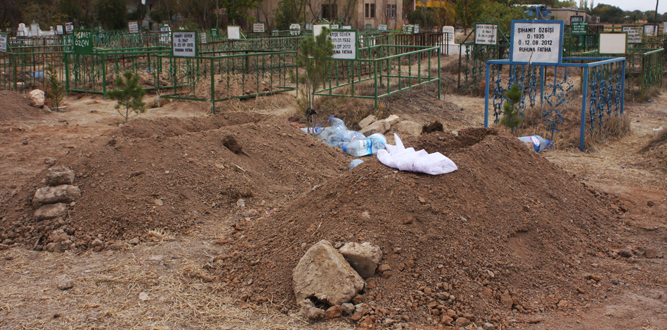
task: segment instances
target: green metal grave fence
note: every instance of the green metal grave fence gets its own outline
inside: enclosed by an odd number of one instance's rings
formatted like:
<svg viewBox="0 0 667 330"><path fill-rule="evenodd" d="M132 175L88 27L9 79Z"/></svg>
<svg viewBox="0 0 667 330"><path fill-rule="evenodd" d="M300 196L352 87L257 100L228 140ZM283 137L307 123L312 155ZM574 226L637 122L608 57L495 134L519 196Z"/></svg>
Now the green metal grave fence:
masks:
<svg viewBox="0 0 667 330"><path fill-rule="evenodd" d="M474 40L468 41L475 32L474 28L460 45L459 56L458 84L458 88L479 88L480 84L484 83L486 70L486 61L498 59L509 59L509 55L510 43L508 39L499 28L498 44L494 45L475 44Z"/></svg>
<svg viewBox="0 0 667 330"><path fill-rule="evenodd" d="M63 59L63 53L62 49L67 46L31 46L23 45L20 47L10 47L6 53L0 53L0 90L11 90L24 93L36 88L43 89L47 78L47 68L50 66L57 70L60 81L64 81L66 68Z"/></svg>
<svg viewBox="0 0 667 330"><path fill-rule="evenodd" d="M161 60L160 55L170 54L172 49L164 47L150 47L148 48L135 48L115 50L98 50L93 54L83 54L65 53L66 66L65 85L68 92L81 92L101 94L105 97L110 87L114 85L115 79L126 71L131 71L139 76L142 87L147 90L157 90L158 81L161 77L157 74L165 64Z"/></svg>
<svg viewBox="0 0 667 330"><path fill-rule="evenodd" d="M437 98L441 98L440 70L437 70L437 77L432 74L432 58L437 56L437 64L440 68L439 47L395 46L378 45L360 49L358 58L353 60L341 59L335 59L332 70L333 71L325 81L322 89L316 91L315 95L341 97L341 96L358 98L371 99L375 100L375 109L378 110L379 100L384 97L431 83L437 83ZM428 59L427 65L422 65L422 59ZM408 48L412 51L402 52ZM422 69L427 69L426 73Z"/></svg>
<svg viewBox="0 0 667 330"><path fill-rule="evenodd" d="M166 75L170 85L165 87L160 80L158 87L158 92L161 98L210 102L213 114L215 111L215 103L232 99L254 98L260 96L292 91L298 91L298 70L296 70L296 51L289 51L258 53L240 52L204 52L201 56L190 58L175 57L162 55L161 60L170 64L159 67L158 76ZM295 81L290 80L290 71L295 72Z"/></svg>

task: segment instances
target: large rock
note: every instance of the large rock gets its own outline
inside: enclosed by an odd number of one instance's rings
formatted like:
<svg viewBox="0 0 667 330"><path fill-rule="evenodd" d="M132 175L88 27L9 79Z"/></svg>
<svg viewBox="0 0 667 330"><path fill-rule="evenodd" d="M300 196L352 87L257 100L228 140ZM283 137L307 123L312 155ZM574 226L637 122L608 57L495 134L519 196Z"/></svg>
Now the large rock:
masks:
<svg viewBox="0 0 667 330"><path fill-rule="evenodd" d="M400 135L418 136L421 135L423 125L410 121L400 121L393 127L396 133Z"/></svg>
<svg viewBox="0 0 667 330"><path fill-rule="evenodd" d="M36 210L34 214L34 220L39 221L51 219L62 216L65 216L67 213L67 208L66 204L60 203L56 203L58 204L53 204L45 205Z"/></svg>
<svg viewBox="0 0 667 330"><path fill-rule="evenodd" d="M34 208L44 204L63 203L69 203L75 200L81 196L80 188L72 185L61 185L53 187L45 187L37 189L32 201Z"/></svg>
<svg viewBox="0 0 667 330"><path fill-rule="evenodd" d="M352 242L348 242L339 249L340 253L344 256L361 277L365 279L373 276L378 265L382 258L382 253L380 248L368 242L365 242L361 244Z"/></svg>
<svg viewBox="0 0 667 330"><path fill-rule="evenodd" d="M377 120L376 116L372 115L369 115L358 123L361 129L363 129L375 122L377 121Z"/></svg>
<svg viewBox="0 0 667 330"><path fill-rule="evenodd" d="M51 186L55 186L67 184L72 184L75 177L75 173L71 169L61 166L53 167L48 169L46 177L46 181L47 185Z"/></svg>
<svg viewBox="0 0 667 330"><path fill-rule="evenodd" d="M341 253L332 246L330 242L323 240L310 247L299 262L293 272L293 287L297 302L305 299L313 297L321 301L325 301L331 305L338 305L348 302L359 292L364 288L364 281L345 259Z"/></svg>
<svg viewBox="0 0 667 330"><path fill-rule="evenodd" d="M384 121L377 121L360 130L359 132L367 136L372 134L379 133L383 134L387 132L391 127L391 126L388 122Z"/></svg>
<svg viewBox="0 0 667 330"><path fill-rule="evenodd" d="M390 116L382 120L386 122L391 126L392 126L399 122L399 117L396 115L390 115Z"/></svg>
<svg viewBox="0 0 667 330"><path fill-rule="evenodd" d="M44 91L37 89L36 89L29 92L29 96L31 100L31 104L36 107L42 107L44 104L45 99L45 95Z"/></svg>

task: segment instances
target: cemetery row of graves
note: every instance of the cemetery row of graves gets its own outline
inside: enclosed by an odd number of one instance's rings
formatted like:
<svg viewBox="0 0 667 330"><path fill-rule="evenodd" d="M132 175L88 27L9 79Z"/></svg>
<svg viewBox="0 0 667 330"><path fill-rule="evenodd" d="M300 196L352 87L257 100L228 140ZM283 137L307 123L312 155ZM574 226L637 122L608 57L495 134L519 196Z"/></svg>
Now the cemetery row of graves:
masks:
<svg viewBox="0 0 667 330"><path fill-rule="evenodd" d="M602 126L605 117L622 114L626 97L640 101L646 100L651 92L661 87L664 61L663 38L646 26L624 26L610 32L590 27L585 22L575 22L566 27L563 21L549 20L537 9L533 14L537 20L515 21L508 36L496 24L478 23L465 38L455 38L454 27L444 27L436 32L420 32L418 26L406 25L402 31L386 31L386 25L377 30L360 31L331 24L316 24L302 29L295 23L289 31L264 31L263 26L256 25L251 32L244 34L240 27L229 26L225 34L216 29L208 31L171 30L164 26L161 31L139 31L135 25L124 31L81 30L58 27L52 35L31 36L39 33L39 27L21 28L15 34L0 34L0 89L26 92L36 88L43 88L49 72L55 73L68 92L95 93L105 95L116 87L113 81L126 70L138 75L143 88L164 98L209 102L214 113L218 102L294 91L303 93L299 77L305 73L295 65L300 42L309 35L319 35L324 27L331 28L330 37L334 43L333 65L330 73L315 94L325 96L340 96L373 99L377 110L380 98L418 87L440 99L443 86L441 56L458 56L457 89L477 91L486 97L485 125L499 121L506 98L503 93L516 83L523 90L519 110L538 107L551 132L557 131L568 111L581 111L581 150L586 132Z"/></svg>

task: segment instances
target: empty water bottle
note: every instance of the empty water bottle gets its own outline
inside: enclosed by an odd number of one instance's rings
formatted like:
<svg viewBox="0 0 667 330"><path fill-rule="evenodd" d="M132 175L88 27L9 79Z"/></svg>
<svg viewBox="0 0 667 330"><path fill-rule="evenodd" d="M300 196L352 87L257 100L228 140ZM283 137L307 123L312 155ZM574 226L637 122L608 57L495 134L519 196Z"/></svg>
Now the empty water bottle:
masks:
<svg viewBox="0 0 667 330"><path fill-rule="evenodd" d="M374 151L373 154L376 154L378 149L385 149L386 147L386 142L387 144L386 138L383 134L379 133L374 133L367 138L370 140L372 140L373 144Z"/></svg>
<svg viewBox="0 0 667 330"><path fill-rule="evenodd" d="M368 139L364 138L358 138L353 141L342 145L342 150L355 157L360 157L372 154L372 141Z"/></svg>
<svg viewBox="0 0 667 330"><path fill-rule="evenodd" d="M536 152L540 152L546 148L549 149L553 148L552 147L552 142L551 140L547 140L539 136L534 135L530 136L525 136L517 138L521 141L532 144L533 148Z"/></svg>

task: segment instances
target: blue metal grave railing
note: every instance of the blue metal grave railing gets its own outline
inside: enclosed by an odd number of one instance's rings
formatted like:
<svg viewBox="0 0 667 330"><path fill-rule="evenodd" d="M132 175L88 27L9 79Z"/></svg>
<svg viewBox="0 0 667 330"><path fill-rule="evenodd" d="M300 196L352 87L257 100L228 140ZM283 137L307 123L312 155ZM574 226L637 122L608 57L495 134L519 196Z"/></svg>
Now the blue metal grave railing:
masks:
<svg viewBox="0 0 667 330"><path fill-rule="evenodd" d="M554 132L559 131L559 125L563 123L564 117L568 110L568 103L574 100L577 93L577 85L572 78L578 74L581 78L581 116L579 150L584 150L585 129L588 123L591 132L597 128L602 129L604 114L618 116L624 113L625 69L626 59L622 57L617 58L601 57L565 57L562 63L550 65L538 64L529 65L523 64L515 64L507 60L490 60L486 62L486 81L484 126L488 128L489 120L489 90L493 91L492 100L494 123L499 123L499 116L503 113L502 105L506 99L504 93L514 83L518 84L523 93L519 108L522 115L527 106L534 107L539 105L542 118L551 134L552 141ZM499 67L494 72L493 82L491 80L491 66ZM507 76L502 74L503 69L510 72ZM553 78L549 77L551 68L553 72ZM507 84L502 83L506 76Z"/></svg>

